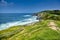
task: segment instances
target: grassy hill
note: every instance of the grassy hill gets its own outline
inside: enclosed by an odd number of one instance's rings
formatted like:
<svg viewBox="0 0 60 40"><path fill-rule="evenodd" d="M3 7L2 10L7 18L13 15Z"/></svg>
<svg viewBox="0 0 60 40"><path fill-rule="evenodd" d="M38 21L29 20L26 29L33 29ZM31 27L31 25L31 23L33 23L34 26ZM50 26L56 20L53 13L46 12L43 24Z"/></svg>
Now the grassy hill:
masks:
<svg viewBox="0 0 60 40"><path fill-rule="evenodd" d="M40 19L45 19L56 20L60 20L60 10L45 10L47 11L43 11L38 13L38 17L42 18Z"/></svg>
<svg viewBox="0 0 60 40"><path fill-rule="evenodd" d="M37 13L38 18L40 21L35 23L31 25L27 25L19 26L21 25L17 26L14 26L5 30L0 31L0 40L60 40L60 11L59 10L55 11L57 10L48 10L44 11Z"/></svg>

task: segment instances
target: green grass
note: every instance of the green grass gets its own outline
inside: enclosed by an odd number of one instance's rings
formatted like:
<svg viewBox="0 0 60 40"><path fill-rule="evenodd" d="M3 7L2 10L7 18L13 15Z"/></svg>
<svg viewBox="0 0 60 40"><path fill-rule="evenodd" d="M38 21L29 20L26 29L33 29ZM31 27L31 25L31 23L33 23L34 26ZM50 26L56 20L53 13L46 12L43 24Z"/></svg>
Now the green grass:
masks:
<svg viewBox="0 0 60 40"><path fill-rule="evenodd" d="M60 32L58 32L49 28L48 23L51 21L49 20L44 20L39 22L38 22L32 25L22 26L16 26L9 28L5 30L0 31L0 39L3 40L60 40ZM54 22L60 27L59 23L60 24L59 22L60 22L60 21L58 21Z"/></svg>
<svg viewBox="0 0 60 40"><path fill-rule="evenodd" d="M55 21L55 22L60 29L60 21Z"/></svg>

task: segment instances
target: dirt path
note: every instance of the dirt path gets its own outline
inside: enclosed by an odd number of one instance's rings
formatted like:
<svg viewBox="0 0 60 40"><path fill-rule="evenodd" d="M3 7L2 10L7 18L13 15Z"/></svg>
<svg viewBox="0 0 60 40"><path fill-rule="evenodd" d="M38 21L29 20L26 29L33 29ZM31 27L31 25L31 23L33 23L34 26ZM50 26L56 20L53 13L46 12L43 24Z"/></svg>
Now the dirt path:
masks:
<svg viewBox="0 0 60 40"><path fill-rule="evenodd" d="M50 28L57 31L58 30L60 30L59 26L58 28L54 21L50 21L48 25L49 27L50 25L49 29Z"/></svg>

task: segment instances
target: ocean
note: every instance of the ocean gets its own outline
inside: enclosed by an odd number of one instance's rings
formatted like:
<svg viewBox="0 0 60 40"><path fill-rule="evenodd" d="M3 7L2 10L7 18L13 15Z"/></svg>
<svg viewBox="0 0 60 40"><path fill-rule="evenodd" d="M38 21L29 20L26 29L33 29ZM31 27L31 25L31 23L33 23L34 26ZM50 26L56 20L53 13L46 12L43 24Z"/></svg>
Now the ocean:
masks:
<svg viewBox="0 0 60 40"><path fill-rule="evenodd" d="M13 26L24 25L35 22L39 21L38 19L37 21L37 16L33 15L35 13L0 13L0 30L3 30L9 28Z"/></svg>

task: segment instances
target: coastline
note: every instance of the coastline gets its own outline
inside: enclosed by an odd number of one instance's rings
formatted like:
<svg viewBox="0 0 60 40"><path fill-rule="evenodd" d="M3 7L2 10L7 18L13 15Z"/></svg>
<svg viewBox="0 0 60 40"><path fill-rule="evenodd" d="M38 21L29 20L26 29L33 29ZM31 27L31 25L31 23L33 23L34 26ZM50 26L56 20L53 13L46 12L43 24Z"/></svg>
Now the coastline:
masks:
<svg viewBox="0 0 60 40"><path fill-rule="evenodd" d="M33 17L26 19L24 20L26 21L19 21L11 22L3 24L0 25L0 27L1 25L0 30L4 30L14 26L25 25L30 25L39 21L37 18L37 16L33 16Z"/></svg>

